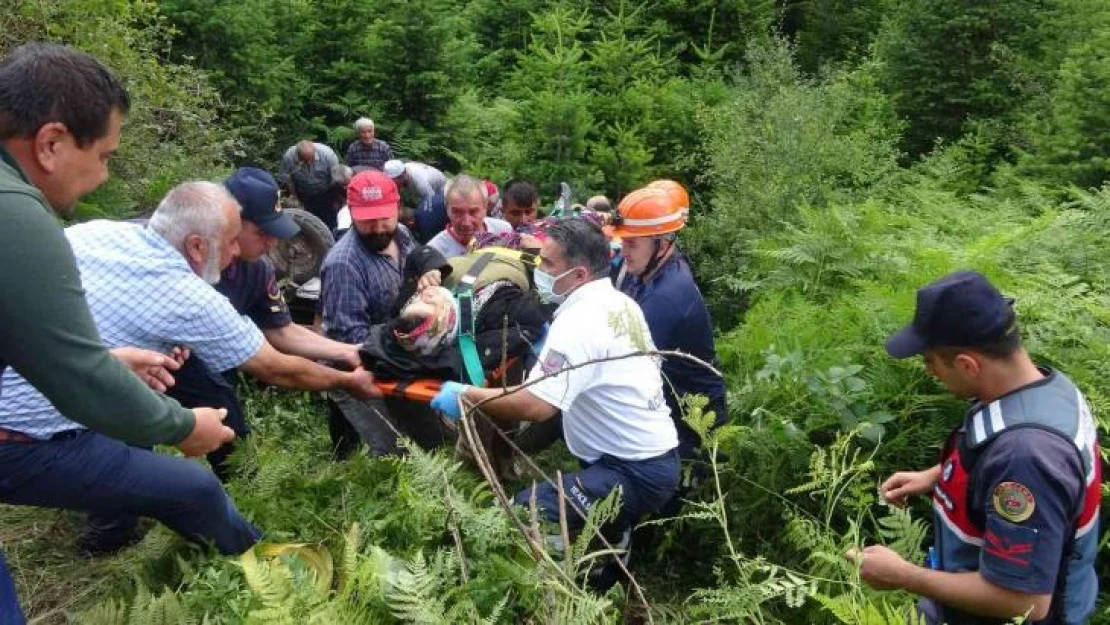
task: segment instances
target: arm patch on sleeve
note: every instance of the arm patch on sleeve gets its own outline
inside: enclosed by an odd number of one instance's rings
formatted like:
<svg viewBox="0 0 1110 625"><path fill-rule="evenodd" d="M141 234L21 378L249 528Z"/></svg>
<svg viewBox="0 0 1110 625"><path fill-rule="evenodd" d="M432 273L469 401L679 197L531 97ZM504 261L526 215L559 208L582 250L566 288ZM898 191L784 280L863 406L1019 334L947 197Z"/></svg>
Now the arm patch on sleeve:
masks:
<svg viewBox="0 0 1110 625"><path fill-rule="evenodd" d="M549 348L547 354L541 364L541 368L544 374L550 375L558 372L566 366L567 360L563 354L553 349Z"/></svg>
<svg viewBox="0 0 1110 625"><path fill-rule="evenodd" d="M982 556L985 566L994 576L1017 580L1027 579L1034 568L1033 563L1039 535L1037 529L1015 524L993 515L988 515L987 524L982 551Z"/></svg>
<svg viewBox="0 0 1110 625"><path fill-rule="evenodd" d="M1012 481L1007 481L998 483L992 494L993 510L1004 519L1013 523L1020 523L1030 518L1035 510L1035 499L1030 489L1020 483Z"/></svg>

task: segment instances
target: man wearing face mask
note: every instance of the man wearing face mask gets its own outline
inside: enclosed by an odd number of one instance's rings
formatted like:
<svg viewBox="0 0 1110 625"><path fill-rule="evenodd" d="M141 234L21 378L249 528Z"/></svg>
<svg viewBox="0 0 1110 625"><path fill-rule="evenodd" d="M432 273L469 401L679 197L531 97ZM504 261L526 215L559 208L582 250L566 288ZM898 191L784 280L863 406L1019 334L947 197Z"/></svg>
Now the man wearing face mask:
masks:
<svg viewBox="0 0 1110 625"><path fill-rule="evenodd" d="M658 359L645 355L604 362L599 361L654 349L647 323L635 302L615 289L609 279L609 248L600 228L578 217L561 220L550 227L534 275L539 297L558 306L537 363L528 376L529 387L483 388L447 382L431 404L454 421L460 418L459 397L470 403L484 401L482 411L496 418L513 421L544 422L562 412L563 431L569 451L581 460L583 470L563 476L563 489L573 505L567 504L569 527L580 530L585 520L573 509L587 510L617 488L621 489L620 513L607 530L625 531L641 516L659 510L675 493L679 479L676 431L663 395L663 384ZM559 521L558 490L549 484L540 484L533 492L546 520ZM516 495L516 503L527 506L534 489L529 488Z"/></svg>
<svg viewBox="0 0 1110 625"><path fill-rule="evenodd" d="M321 269L321 313L324 332L328 338L348 344L362 344L370 335L371 327L388 321L402 285L407 258L416 246L413 236L405 226L398 223L400 196L394 181L387 174L374 170L357 173L347 187L347 201L353 225L330 250ZM388 398L366 402L345 392L329 393L333 408L329 423L334 444L343 452L356 436L367 442L373 455L378 456L396 453L398 449L396 433L385 420L412 437L421 446L431 448L444 442L439 417L425 407Z"/></svg>
<svg viewBox="0 0 1110 625"><path fill-rule="evenodd" d="M717 364L711 318L685 257L677 248L677 234L686 224L689 201L686 190L673 181L660 181L629 194L619 204L613 234L620 239L622 264L616 283L617 288L639 303L649 326L653 340L659 349L682 351L713 365ZM727 421L726 392L723 379L704 367L688 360L669 358L663 364L667 402L679 433L681 456L685 459L695 458L701 443L698 436L682 419L681 398L689 394L703 395L710 401L706 409L715 413L715 426Z"/></svg>

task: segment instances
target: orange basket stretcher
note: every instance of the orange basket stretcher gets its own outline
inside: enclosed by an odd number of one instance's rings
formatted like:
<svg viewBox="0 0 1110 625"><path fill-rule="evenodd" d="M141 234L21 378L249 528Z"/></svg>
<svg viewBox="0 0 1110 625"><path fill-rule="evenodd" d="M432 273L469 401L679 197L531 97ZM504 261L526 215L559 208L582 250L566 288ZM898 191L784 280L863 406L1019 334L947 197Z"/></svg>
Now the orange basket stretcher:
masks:
<svg viewBox="0 0 1110 625"><path fill-rule="evenodd" d="M418 378L411 380L403 380L377 381L376 385L385 397L398 398L429 404L443 385L444 380L433 378ZM501 383L503 377L520 364L518 356L507 360L486 378L485 387Z"/></svg>

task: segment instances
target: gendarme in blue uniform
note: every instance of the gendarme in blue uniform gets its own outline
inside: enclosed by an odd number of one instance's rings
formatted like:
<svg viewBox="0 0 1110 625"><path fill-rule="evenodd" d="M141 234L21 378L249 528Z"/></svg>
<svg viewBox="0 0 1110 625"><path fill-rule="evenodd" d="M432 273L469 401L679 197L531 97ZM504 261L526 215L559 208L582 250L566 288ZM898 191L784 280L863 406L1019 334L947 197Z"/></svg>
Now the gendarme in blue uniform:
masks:
<svg viewBox="0 0 1110 625"><path fill-rule="evenodd" d="M1049 618L1037 623L1085 624L1093 610L1098 591L1094 563L1098 547L1098 515L1101 483L1096 428L1085 399L1071 381L1058 371L1042 370L1046 377L987 404L975 403L961 426L950 437L941 456L941 471L933 495L936 526L935 546L940 558L939 569L949 572L977 571L990 583L1024 594L1054 594ZM957 625L1005 623L1009 621L976 617L942 607L935 621Z"/></svg>
<svg viewBox="0 0 1110 625"><path fill-rule="evenodd" d="M718 366L713 337L711 320L701 293L695 283L687 261L681 253L676 252L662 264L646 283L631 275L626 275L618 288L640 305L648 324L653 341L659 350L680 350L713 365ZM680 453L684 456L700 444L694 432L681 421L678 398L688 394L701 394L709 399L708 409L715 412L717 426L727 421L724 380L699 364L679 358L666 358L662 368L666 381L666 400L678 425L680 440Z"/></svg>
<svg viewBox="0 0 1110 625"><path fill-rule="evenodd" d="M264 259L250 261L235 259L221 274L220 282L215 285L216 290L228 298L232 305L239 313L248 316L262 330L283 328L293 322L277 283L273 267Z"/></svg>

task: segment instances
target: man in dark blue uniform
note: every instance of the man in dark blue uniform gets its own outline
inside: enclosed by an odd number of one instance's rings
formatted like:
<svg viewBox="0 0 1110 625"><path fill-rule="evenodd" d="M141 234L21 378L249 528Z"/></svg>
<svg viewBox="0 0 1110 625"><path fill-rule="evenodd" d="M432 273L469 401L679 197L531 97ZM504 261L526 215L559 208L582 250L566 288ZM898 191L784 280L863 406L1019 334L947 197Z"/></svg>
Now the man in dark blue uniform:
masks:
<svg viewBox="0 0 1110 625"><path fill-rule="evenodd" d="M249 317L262 331L267 341L280 352L313 360L327 360L351 369L361 365L356 346L331 340L293 322L279 288L273 268L263 256L276 245L278 240L292 238L300 229L280 208L278 185L269 173L253 167L244 167L237 170L225 181L225 185L241 206L243 227L238 240L240 254L223 272L215 288L228 298L238 312ZM237 371L214 372L193 356L177 374L177 384L167 393L185 405L214 405L228 408L226 423L241 439L249 432L235 389ZM207 456L214 470L223 480L227 477L226 457L234 450L230 443Z"/></svg>
<svg viewBox="0 0 1110 625"><path fill-rule="evenodd" d="M1095 569L1101 477L1096 427L1083 394L1060 372L1036 366L1022 347L1012 305L978 272L956 272L918 290L915 321L887 341L887 352L896 359L922 354L928 371L956 395L974 400L961 425L950 435L937 465L922 471L896 473L881 485L885 500L901 505L907 496L932 492L935 517L935 555L929 568L913 565L885 546L871 546L846 554L860 565L861 578L875 589L901 589L923 596L919 607L929 623L967 624L1006 623L1019 616L1032 623L1085 624L1093 610L1098 590Z"/></svg>
<svg viewBox="0 0 1110 625"><path fill-rule="evenodd" d="M709 313L686 260L676 247L676 236L686 223L688 200L684 190L678 195L659 188L648 187L629 194L620 204L613 235L620 238L622 263L616 282L617 288L634 299L640 306L648 323L653 341L658 349L682 351L716 367L717 361ZM727 421L726 391L723 379L702 365L680 358L667 358L663 365L667 403L678 428L680 457L694 459L701 444L698 436L682 419L681 398L690 394L704 395L710 401L706 410L714 413L716 426Z"/></svg>

